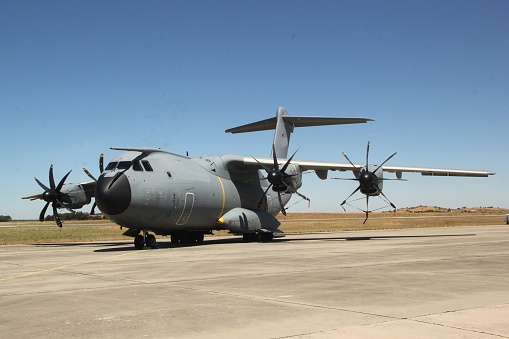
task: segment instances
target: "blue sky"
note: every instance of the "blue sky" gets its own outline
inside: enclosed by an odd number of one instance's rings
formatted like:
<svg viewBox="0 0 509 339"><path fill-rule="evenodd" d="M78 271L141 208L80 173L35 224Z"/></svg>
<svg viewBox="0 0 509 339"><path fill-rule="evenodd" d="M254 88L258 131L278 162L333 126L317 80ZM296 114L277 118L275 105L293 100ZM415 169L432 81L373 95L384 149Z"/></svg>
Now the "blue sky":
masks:
<svg viewBox="0 0 509 339"><path fill-rule="evenodd" d="M97 175L97 158L102 151L108 160L117 155L110 146L159 147L182 154L203 155L230 153L259 156L269 156L273 131L233 135L224 133L224 129L274 116L278 106L284 106L292 115L366 117L376 120L368 124L297 129L291 139L290 152L300 147L297 159L346 162L340 152L345 151L354 162L363 162L367 140L371 140L371 160L379 163L397 150L392 165L492 170L498 175L488 178L431 178L407 173L408 182L387 182L383 191L396 206L435 205L454 208L464 206L509 206L505 191L508 182L509 64L509 1L4 1L0 2L0 111L4 131L1 136L3 165L0 170L0 213L17 219L36 218L45 203L24 201L20 197L40 192L34 176L46 183L50 164L54 164L56 181L72 168L68 183L89 180L80 168L86 166ZM354 181L318 180L314 174L308 174L300 191L311 198L311 208L301 201L289 211L341 211L338 204L356 188Z"/></svg>

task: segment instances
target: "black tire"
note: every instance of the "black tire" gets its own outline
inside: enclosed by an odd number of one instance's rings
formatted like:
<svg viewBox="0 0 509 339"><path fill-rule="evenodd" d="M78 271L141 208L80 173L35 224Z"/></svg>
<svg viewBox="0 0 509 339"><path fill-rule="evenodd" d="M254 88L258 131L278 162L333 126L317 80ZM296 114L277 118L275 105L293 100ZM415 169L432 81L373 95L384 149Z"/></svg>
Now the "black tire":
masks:
<svg viewBox="0 0 509 339"><path fill-rule="evenodd" d="M154 235L153 234L149 234L146 236L145 243L145 244L147 247L154 248L156 247L156 239Z"/></svg>
<svg viewBox="0 0 509 339"><path fill-rule="evenodd" d="M137 235L134 239L134 245L137 250L142 250L144 247L144 237L141 235Z"/></svg>

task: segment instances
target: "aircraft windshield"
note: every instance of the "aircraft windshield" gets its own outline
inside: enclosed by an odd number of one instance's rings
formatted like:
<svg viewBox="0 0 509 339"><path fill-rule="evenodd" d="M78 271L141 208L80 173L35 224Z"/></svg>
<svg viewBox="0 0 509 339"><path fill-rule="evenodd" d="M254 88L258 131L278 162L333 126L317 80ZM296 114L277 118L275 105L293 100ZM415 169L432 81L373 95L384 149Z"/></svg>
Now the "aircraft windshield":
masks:
<svg viewBox="0 0 509 339"><path fill-rule="evenodd" d="M105 170L124 169L126 169L130 167L131 165L131 161L122 161L120 162L110 162L107 166Z"/></svg>

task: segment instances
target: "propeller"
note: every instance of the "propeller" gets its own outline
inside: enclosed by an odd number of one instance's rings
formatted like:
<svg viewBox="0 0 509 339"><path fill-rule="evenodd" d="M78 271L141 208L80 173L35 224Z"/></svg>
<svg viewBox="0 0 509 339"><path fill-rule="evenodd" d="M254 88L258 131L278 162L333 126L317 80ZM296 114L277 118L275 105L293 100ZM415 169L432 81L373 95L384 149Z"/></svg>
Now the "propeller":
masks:
<svg viewBox="0 0 509 339"><path fill-rule="evenodd" d="M104 155L102 152L99 159L99 164L100 176L104 170ZM97 183L97 179L84 167L83 166L83 171L93 180ZM95 215L95 211L96 203L95 201L92 207L90 215Z"/></svg>
<svg viewBox="0 0 509 339"><path fill-rule="evenodd" d="M309 202L311 200L305 196L301 194L295 189L287 184L286 181L289 178L298 175L296 174L287 174L286 171L293 158L299 149L296 150L283 166L282 168L279 168L279 165L275 148L274 143L272 152L274 168L271 168L263 164L253 157L253 159L259 163L263 168L266 171L267 175L264 179L268 180L270 184L263 194L258 203L258 207L260 207L262 203L263 199L270 188L274 191L278 193L278 198L280 205L282 214L286 216L286 211L283 204L281 196L281 192L288 190L292 193L296 194Z"/></svg>
<svg viewBox="0 0 509 339"><path fill-rule="evenodd" d="M349 179L337 178L332 179L351 180L358 181L359 185L340 205L344 209L343 205L346 204L349 198L359 191L366 196L366 210L364 210L366 216L364 223L368 220L370 210L369 209L369 197L382 195L385 200L392 208L396 209L396 206L391 202L389 200L382 191L381 181L390 180L404 180L402 179L386 179L381 176L377 177L377 172L381 169L384 164L397 154L397 151L391 155L371 172L369 164L369 158L370 142L368 141L366 153L366 165L362 169L353 164L346 154L342 152L343 155L352 166L360 173L358 178Z"/></svg>
<svg viewBox="0 0 509 339"><path fill-rule="evenodd" d="M60 181L56 186L53 174L53 165L51 165L49 171L49 179L50 187L48 187L35 177L34 179L38 184L44 191L42 194L35 195L23 198L33 200L40 199L46 201L45 205L41 211L39 218L40 222L44 221L45 216L48 206L52 204L53 213L56 224L60 227L62 227L62 223L58 214L57 209L61 207L66 209L73 213L76 212L66 206L62 203L61 198L65 196L61 191L65 181L71 172L72 170L67 173Z"/></svg>

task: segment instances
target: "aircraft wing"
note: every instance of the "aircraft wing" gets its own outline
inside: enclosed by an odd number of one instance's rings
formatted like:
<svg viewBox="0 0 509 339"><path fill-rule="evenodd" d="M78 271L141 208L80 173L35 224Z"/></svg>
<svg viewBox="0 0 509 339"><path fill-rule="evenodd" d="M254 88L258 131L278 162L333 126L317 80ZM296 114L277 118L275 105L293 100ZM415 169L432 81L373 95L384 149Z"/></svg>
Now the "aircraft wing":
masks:
<svg viewBox="0 0 509 339"><path fill-rule="evenodd" d="M395 173L398 178L401 178L402 174L406 172L415 173L420 173L424 176L452 176L475 177L487 177L496 173L489 171L452 169L434 168L383 165L384 172ZM292 160L291 164L298 164L302 171L314 170L321 179L327 179L327 171L357 171L366 165L362 164L354 164L355 167L348 163L327 162L309 161ZM273 167L273 158L263 158L245 157L231 162L228 167L235 167L239 169L257 168L262 169L261 163L269 168ZM279 159L281 164L285 163L287 159Z"/></svg>

